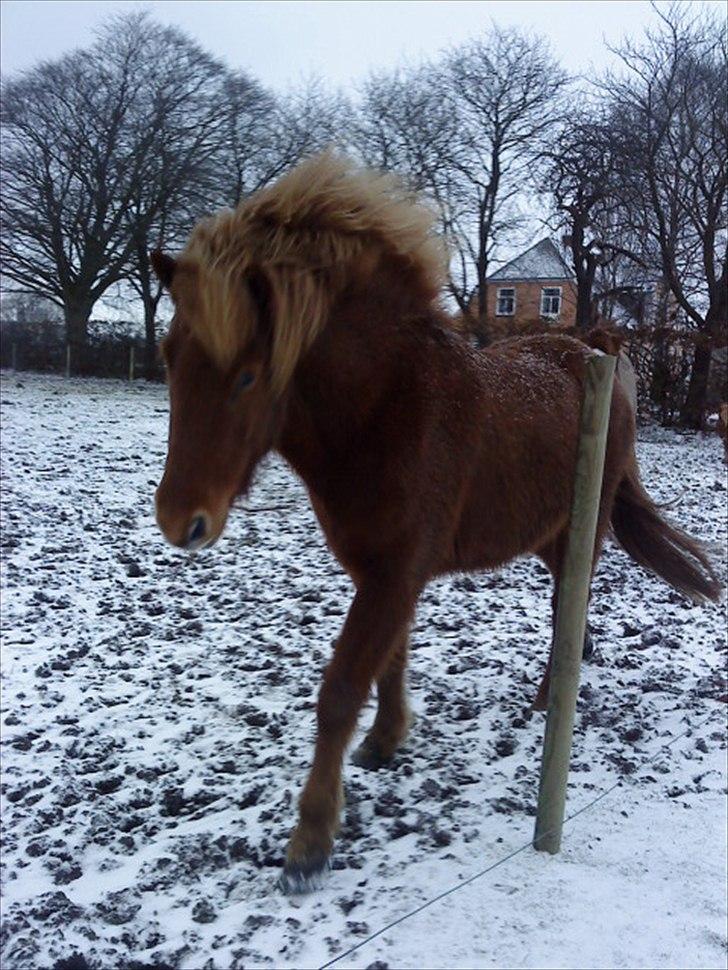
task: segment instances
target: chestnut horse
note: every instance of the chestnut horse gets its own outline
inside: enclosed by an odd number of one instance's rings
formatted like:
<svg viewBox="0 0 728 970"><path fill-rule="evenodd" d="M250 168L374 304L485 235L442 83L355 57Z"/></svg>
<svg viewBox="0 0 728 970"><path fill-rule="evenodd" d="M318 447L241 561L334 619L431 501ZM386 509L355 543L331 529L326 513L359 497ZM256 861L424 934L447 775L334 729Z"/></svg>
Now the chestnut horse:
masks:
<svg viewBox="0 0 728 970"><path fill-rule="evenodd" d="M551 571L557 595L570 511L585 357L594 351L572 338L543 336L507 341L486 352L476 351L454 332L438 304L446 263L442 245L432 232L433 215L387 176L359 170L347 160L328 153L308 160L237 206L197 225L179 258L152 253L152 265L174 300L175 316L163 345L171 402L168 456L155 501L158 524L170 543L190 551L212 544L222 533L232 501L247 490L259 459L274 448L301 477L330 548L354 582L356 592L319 692L315 752L281 879L284 890L310 888L327 866L342 804L342 760L360 709L375 681L379 694L375 721L354 758L368 768L388 761L406 736L410 721L404 687L409 628L419 594L430 579L448 572L493 569L522 554L537 554ZM634 451L634 416L622 390L615 384L594 561L609 525L630 556L694 599L716 598L719 586L699 545L663 519L641 486ZM548 673L537 694L536 707L545 704Z"/></svg>

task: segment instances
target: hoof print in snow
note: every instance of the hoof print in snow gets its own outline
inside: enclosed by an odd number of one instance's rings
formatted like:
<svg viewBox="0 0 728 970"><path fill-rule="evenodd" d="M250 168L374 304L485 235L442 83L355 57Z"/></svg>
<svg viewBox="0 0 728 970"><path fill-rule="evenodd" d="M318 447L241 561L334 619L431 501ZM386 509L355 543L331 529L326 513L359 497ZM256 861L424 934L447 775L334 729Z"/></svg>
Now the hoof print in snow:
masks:
<svg viewBox="0 0 728 970"><path fill-rule="evenodd" d="M498 758L504 758L513 754L516 750L518 746L517 740L511 736L503 736L496 741L495 746L495 752Z"/></svg>
<svg viewBox="0 0 728 970"><path fill-rule="evenodd" d="M182 793L182 788L167 788L163 793L162 814L171 817L176 817L182 815L186 807L186 801Z"/></svg>
<svg viewBox="0 0 728 970"><path fill-rule="evenodd" d="M61 891L46 893L40 896L35 904L29 911L29 915L45 925L53 928L66 926L83 915L84 911L81 907L75 904Z"/></svg>
<svg viewBox="0 0 728 970"><path fill-rule="evenodd" d="M653 628L652 629L646 630L642 633L641 642L641 647L644 648L657 645L661 643L664 635L657 629Z"/></svg>
<svg viewBox="0 0 728 970"><path fill-rule="evenodd" d="M109 776L96 783L95 788L96 792L101 795L110 794L119 790L123 782L123 776Z"/></svg>
<svg viewBox="0 0 728 970"><path fill-rule="evenodd" d="M106 923L113 925L123 925L132 921L141 908L141 904L133 891L128 889L111 893L101 902L97 904L96 910L101 919Z"/></svg>
<svg viewBox="0 0 728 970"><path fill-rule="evenodd" d="M431 842L438 848L443 848L449 846L452 841L452 835L448 832L442 829L436 828L431 832Z"/></svg>
<svg viewBox="0 0 728 970"><path fill-rule="evenodd" d="M48 838L42 838L29 842L26 848L26 854L35 858L44 855L50 847Z"/></svg>
<svg viewBox="0 0 728 970"><path fill-rule="evenodd" d="M217 912L213 905L207 900L199 900L192 909L191 917L193 921L204 924L214 922L217 918Z"/></svg>
<svg viewBox="0 0 728 970"><path fill-rule="evenodd" d="M52 970L91 970L90 964L82 953L74 952L67 957L61 958L54 963Z"/></svg>
<svg viewBox="0 0 728 970"><path fill-rule="evenodd" d="M340 909L347 917L351 911L364 901L364 894L360 892L356 892L348 899L342 898L337 901Z"/></svg>
<svg viewBox="0 0 728 970"><path fill-rule="evenodd" d="M252 914L245 919L245 926L249 929L251 933L264 926L270 925L274 922L274 918L272 916L264 914Z"/></svg>
<svg viewBox="0 0 728 970"><path fill-rule="evenodd" d="M80 878L83 874L80 866L75 863L67 863L63 862L53 871L53 881L55 885L66 885Z"/></svg>

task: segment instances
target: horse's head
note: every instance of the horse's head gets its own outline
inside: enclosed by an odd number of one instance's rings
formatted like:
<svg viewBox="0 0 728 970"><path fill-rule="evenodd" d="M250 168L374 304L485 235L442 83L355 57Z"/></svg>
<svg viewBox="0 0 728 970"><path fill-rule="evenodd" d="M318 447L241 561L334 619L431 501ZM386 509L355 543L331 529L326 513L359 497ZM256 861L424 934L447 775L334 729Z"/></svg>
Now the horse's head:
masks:
<svg viewBox="0 0 728 970"><path fill-rule="evenodd" d="M163 477L156 493L156 516L159 527L171 544L190 550L213 544L222 533L232 501L247 490L257 463L274 443L280 411L279 397L273 392L268 364L269 344L265 331L263 308L251 291L246 294L246 311L257 318L240 327L251 336L222 362L200 339L197 315L211 310L203 306L195 268L156 251L150 258L155 271L172 296L175 312L169 332L162 345L170 394L170 417L168 451Z"/></svg>

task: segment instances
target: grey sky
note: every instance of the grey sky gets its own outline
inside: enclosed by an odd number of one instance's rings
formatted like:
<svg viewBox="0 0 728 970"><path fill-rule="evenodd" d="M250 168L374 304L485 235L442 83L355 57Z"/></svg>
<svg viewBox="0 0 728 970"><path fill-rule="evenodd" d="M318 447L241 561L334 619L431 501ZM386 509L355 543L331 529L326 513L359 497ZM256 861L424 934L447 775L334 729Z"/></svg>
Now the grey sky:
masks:
<svg viewBox="0 0 728 970"><path fill-rule="evenodd" d="M272 89L281 90L315 73L331 86L344 88L376 69L388 69L405 60L412 62L436 54L443 48L477 35L493 23L522 26L545 36L564 67L572 73L593 76L614 61L604 43L617 44L626 36L638 37L658 17L648 0L144 0L0 0L0 33L3 76L31 66L39 60L55 58L70 49L91 43L95 30L111 13L144 8L160 21L178 26L231 66L245 70ZM527 222L497 249L496 262L510 258L545 234L544 218L548 213L537 196L523 197ZM687 5L725 9L725 0L683 0Z"/></svg>
<svg viewBox="0 0 728 970"><path fill-rule="evenodd" d="M522 25L546 36L565 67L575 73L589 73L606 65L611 58L603 42L618 43L623 36L639 34L657 15L646 0L472 0L368 0L295 0L146 0L3 0L0 9L2 69L4 75L33 65L37 60L57 57L68 49L91 42L94 29L113 11L147 8L158 20L179 26L231 66L246 69L264 83L279 90L314 72L334 86L344 86L363 77L372 69L391 67L403 59L414 60L433 54L444 47L476 35L493 21L503 25ZM702 5L724 10L723 0L707 0Z"/></svg>

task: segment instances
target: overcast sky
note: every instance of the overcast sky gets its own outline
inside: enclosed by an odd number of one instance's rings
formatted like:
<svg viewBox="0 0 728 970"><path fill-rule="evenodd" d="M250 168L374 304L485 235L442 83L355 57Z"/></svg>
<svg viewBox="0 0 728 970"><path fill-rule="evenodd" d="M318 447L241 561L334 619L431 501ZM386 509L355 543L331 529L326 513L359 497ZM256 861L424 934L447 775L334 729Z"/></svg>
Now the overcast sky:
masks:
<svg viewBox="0 0 728 970"><path fill-rule="evenodd" d="M564 67L572 73L593 76L614 61L606 45L615 45L626 37L637 37L658 17L648 0L368 0L132 0L0 0L0 35L3 76L93 41L94 31L113 12L146 9L159 21L180 27L229 66L245 70L271 88L279 91L315 74L333 87L345 88L366 76L371 70L391 68L405 60L411 62L436 54L443 48L478 35L492 23L518 25L545 36ZM526 207L531 218L498 249L496 262L508 259L546 233L539 198L529 197ZM687 4L725 10L725 0L683 0Z"/></svg>
<svg viewBox="0 0 728 970"><path fill-rule="evenodd" d="M503 25L519 24L546 36L565 67L573 73L590 73L605 66L610 58L604 42L617 43L626 35L638 35L656 16L647 0L468 0L294 0L85 0L2 0L0 11L2 70L4 75L33 65L39 59L53 58L74 47L90 43L94 29L116 10L146 9L163 22L179 26L232 67L245 69L264 83L279 90L315 73L333 85L344 87L366 75L372 69L392 67L403 59L415 61L451 44L476 35L494 21ZM702 5L725 9L724 0L701 0Z"/></svg>

